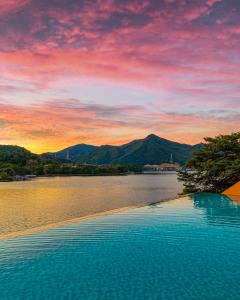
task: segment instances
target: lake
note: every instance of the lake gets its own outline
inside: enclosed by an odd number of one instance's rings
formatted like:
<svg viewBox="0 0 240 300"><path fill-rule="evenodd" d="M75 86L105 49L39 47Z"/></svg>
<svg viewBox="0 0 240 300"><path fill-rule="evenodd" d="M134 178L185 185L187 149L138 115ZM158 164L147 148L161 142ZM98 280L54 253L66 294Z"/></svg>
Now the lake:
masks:
<svg viewBox="0 0 240 300"><path fill-rule="evenodd" d="M0 300L7 300L120 300L147 300L200 300L204 299L213 300L238 300L240 292L239 282L240 274L240 205L225 196L213 194L197 194L179 199L133 209L113 215L107 215L97 218L13 239L0 241ZM140 177L129 178L132 182L149 181L152 187L156 187L149 178ZM144 195L149 195L156 201L160 190L156 189L154 193L149 191ZM160 177L153 177L153 181L161 181ZM122 183L125 188L124 196L127 191L127 183ZM127 179L113 178L113 182ZM129 196L134 195L139 199L137 191ZM55 186L54 179L50 185ZM97 181L102 179L93 178Z"/></svg>
<svg viewBox="0 0 240 300"><path fill-rule="evenodd" d="M23 231L28 229L64 221L97 213L130 206L137 206L168 199L175 198L182 189L182 184L177 181L177 176L173 174L168 174L164 175L141 175L119 176L85 177L63 177L41 178L29 181L19 182L0 183L0 237L8 233Z"/></svg>

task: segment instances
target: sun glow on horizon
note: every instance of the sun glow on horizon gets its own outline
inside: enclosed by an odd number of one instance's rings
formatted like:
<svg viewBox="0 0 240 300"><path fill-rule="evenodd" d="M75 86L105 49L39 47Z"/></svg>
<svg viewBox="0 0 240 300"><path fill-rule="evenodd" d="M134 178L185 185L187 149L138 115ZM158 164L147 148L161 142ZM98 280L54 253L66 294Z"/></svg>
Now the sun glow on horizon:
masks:
<svg viewBox="0 0 240 300"><path fill-rule="evenodd" d="M182 143L195 144L202 142L204 137L231 133L240 128L240 103L239 99L240 73L240 47L239 36L240 32L239 7L234 1L222 0L198 0L194 2L161 0L127 1L112 0L103 2L99 1L61 0L56 7L55 1L13 0L3 0L0 5L0 65L1 69L0 84L0 144L13 144L23 146L36 153L55 151L79 143L99 145L105 144L120 145L153 133L165 138Z"/></svg>

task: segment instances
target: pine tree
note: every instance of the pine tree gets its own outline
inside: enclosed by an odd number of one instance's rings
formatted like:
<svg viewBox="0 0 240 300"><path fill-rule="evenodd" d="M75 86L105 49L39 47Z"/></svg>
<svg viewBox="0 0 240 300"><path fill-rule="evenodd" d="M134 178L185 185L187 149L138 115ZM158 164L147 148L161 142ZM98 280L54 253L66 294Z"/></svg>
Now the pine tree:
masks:
<svg viewBox="0 0 240 300"><path fill-rule="evenodd" d="M214 138L205 138L205 142L202 149L193 153L193 157L189 160L186 166L186 169L179 172L179 179L184 182L185 192L193 192L204 191L220 193L235 183L240 180L240 132L239 132L228 135L221 135Z"/></svg>

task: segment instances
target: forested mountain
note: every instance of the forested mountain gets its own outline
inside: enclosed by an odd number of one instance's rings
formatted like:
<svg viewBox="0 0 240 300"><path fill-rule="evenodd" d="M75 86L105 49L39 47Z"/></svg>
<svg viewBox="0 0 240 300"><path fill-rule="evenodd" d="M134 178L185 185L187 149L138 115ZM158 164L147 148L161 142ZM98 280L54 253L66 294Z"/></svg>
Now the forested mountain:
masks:
<svg viewBox="0 0 240 300"><path fill-rule="evenodd" d="M161 138L152 134L143 139L135 140L129 143L119 146L104 145L99 147L90 145L82 144L77 145L67 148L55 153L48 153L40 155L34 154L24 148L18 146L4 145L0 145L0 181L10 180L14 180L15 176L20 175L32 174L37 175L73 175L84 174L88 175L119 174L130 172L141 172L142 166L146 164L157 164L170 161L171 155L175 163L176 162L183 166L191 157L193 152L203 146L198 144L194 146L178 143Z"/></svg>
<svg viewBox="0 0 240 300"><path fill-rule="evenodd" d="M55 155L56 158L66 158L72 161L91 164L135 164L141 166L145 164L156 164L170 161L171 154L173 156L173 160L182 165L190 158L194 150L201 148L201 145L196 145L194 146L186 144L182 144L165 139L152 134L143 139L135 140L129 143L119 146L104 145L99 147L81 144L63 150L55 153L51 153L51 155Z"/></svg>
<svg viewBox="0 0 240 300"><path fill-rule="evenodd" d="M19 175L34 174L38 175L47 174L47 169L48 165L56 162L52 158L46 155L40 155L34 154L22 147L9 145L0 145L0 181L5 180L7 181L13 179L14 176Z"/></svg>
<svg viewBox="0 0 240 300"><path fill-rule="evenodd" d="M22 147L6 145L0 145L0 181L24 180L27 179L33 175L39 176L40 175L48 176L59 175L123 175L132 172L141 172L141 168L131 164L125 165L121 165L97 166L87 165L60 158L56 159L54 155L44 154L40 155L34 154ZM88 147L82 147L86 154ZM90 146L91 150L96 147Z"/></svg>
<svg viewBox="0 0 240 300"><path fill-rule="evenodd" d="M64 149L60 151L54 153L48 153L49 155L54 157L58 159L71 159L75 161L84 161L87 156L93 151L97 149L98 147L96 146L84 144L78 144Z"/></svg>
<svg viewBox="0 0 240 300"><path fill-rule="evenodd" d="M37 159L38 157L38 155L34 154L22 147L9 145L0 145L0 164L17 164L21 166L23 166L26 164L28 160L33 159Z"/></svg>

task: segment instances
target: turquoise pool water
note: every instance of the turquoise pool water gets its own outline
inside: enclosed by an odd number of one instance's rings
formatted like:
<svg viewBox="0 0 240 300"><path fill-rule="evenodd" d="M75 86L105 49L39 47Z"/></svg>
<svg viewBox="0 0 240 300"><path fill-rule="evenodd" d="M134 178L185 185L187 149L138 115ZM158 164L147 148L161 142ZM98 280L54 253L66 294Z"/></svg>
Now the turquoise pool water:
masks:
<svg viewBox="0 0 240 300"><path fill-rule="evenodd" d="M199 194L194 196L127 211L116 215L110 215L93 220L67 226L40 233L5 241L0 241L0 300L39 300L120 299L225 299L240 299L240 206L223 195Z"/></svg>

